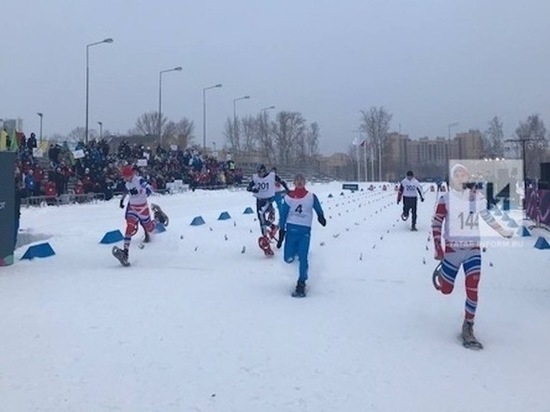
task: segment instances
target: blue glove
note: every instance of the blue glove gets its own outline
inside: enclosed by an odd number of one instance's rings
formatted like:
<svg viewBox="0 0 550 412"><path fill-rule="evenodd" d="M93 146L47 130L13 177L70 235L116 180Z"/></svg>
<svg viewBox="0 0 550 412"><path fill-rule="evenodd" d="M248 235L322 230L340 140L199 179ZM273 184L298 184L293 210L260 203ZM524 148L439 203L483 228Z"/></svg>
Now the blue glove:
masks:
<svg viewBox="0 0 550 412"><path fill-rule="evenodd" d="M319 215L317 221L318 219L318 221L323 227L326 226L326 220L324 216L323 215Z"/></svg>
<svg viewBox="0 0 550 412"><path fill-rule="evenodd" d="M146 188L146 195L149 196L151 195L152 191L150 188Z"/></svg>

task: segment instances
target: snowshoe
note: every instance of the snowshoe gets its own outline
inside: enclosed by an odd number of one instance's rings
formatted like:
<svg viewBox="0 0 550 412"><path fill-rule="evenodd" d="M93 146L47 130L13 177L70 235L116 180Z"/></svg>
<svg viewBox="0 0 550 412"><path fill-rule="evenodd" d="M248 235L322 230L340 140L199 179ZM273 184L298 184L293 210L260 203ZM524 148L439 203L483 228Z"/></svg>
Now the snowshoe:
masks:
<svg viewBox="0 0 550 412"><path fill-rule="evenodd" d="M151 206L152 211L153 209L154 219L159 222L165 226L168 226L169 222L169 218L168 217L163 211L160 207L159 205L152 203Z"/></svg>
<svg viewBox="0 0 550 412"><path fill-rule="evenodd" d="M124 266L130 266L130 264L128 260L128 250L126 249L121 249L116 246L113 246L112 251L113 256Z"/></svg>
<svg viewBox="0 0 550 412"><path fill-rule="evenodd" d="M279 229L277 225L273 224L272 224L269 231L268 230L268 235L270 239L276 239L276 237L278 230Z"/></svg>
<svg viewBox="0 0 550 412"><path fill-rule="evenodd" d="M270 246L270 242L268 238L265 236L260 236L258 239L258 243L259 247L263 250L266 256L272 256L275 254L274 253Z"/></svg>
<svg viewBox="0 0 550 412"><path fill-rule="evenodd" d="M293 297L300 298L306 297L305 282L301 281L298 281L294 292L290 295Z"/></svg>
<svg viewBox="0 0 550 412"><path fill-rule="evenodd" d="M435 289L439 291L441 290L441 278L442 262L439 262L435 269L434 270L432 277L432 282Z"/></svg>
<svg viewBox="0 0 550 412"><path fill-rule="evenodd" d="M473 332L473 327L474 323L471 321L464 321L462 328L462 332L460 336L461 337L463 346L468 349L479 350L483 349L483 345L478 341Z"/></svg>
<svg viewBox="0 0 550 412"><path fill-rule="evenodd" d="M273 223L275 220L275 211L273 207L270 207L269 211L268 212L267 221Z"/></svg>

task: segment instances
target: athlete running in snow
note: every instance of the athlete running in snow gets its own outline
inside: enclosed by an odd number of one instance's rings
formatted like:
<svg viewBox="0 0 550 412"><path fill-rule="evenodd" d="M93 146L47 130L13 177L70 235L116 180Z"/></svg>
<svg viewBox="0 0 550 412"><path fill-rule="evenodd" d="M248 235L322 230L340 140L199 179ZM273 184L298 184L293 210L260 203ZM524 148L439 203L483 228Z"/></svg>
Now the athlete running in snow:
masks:
<svg viewBox="0 0 550 412"><path fill-rule="evenodd" d="M422 187L419 182L414 176L413 171L408 171L406 174L406 178L401 181L398 191L397 204L399 204L403 199L403 207L402 220L406 221L409 215L409 211L412 211L412 218L411 231L417 231L416 225L417 217L417 197L420 197L422 203L424 200L422 192Z"/></svg>
<svg viewBox="0 0 550 412"><path fill-rule="evenodd" d="M247 188L248 191L253 193L256 198L256 209L261 231L261 235L258 240L259 245L266 255L273 255L270 245L270 239L274 238L277 232L277 227L273 222L275 218L274 213L273 203L277 184L280 184L285 190L289 190L287 185L273 170L268 173L264 164L260 164L257 169L257 173L253 175L251 180Z"/></svg>
<svg viewBox="0 0 550 412"><path fill-rule="evenodd" d="M137 233L139 224L145 229L145 237L144 242L148 242L152 234L158 224L168 225L168 218L159 206L155 204L150 204L154 214L154 220L151 220L149 206L147 200L148 196L154 191L146 180L136 174L131 165L125 165L122 170L122 175L125 182L125 192L120 201L120 208L124 208L124 201L127 195L129 195L125 214L126 226L123 249L113 248L113 254L124 264L128 264L128 257L131 238Z"/></svg>
<svg viewBox="0 0 550 412"><path fill-rule="evenodd" d="M297 174L294 179L295 189L289 192L285 197L281 207L281 213L279 225L280 229L277 248L279 248L284 244L284 258L285 262L290 263L294 261L297 255L299 262L299 275L295 290L292 296L297 297L305 297L306 293L306 282L308 278L308 259L313 211L317 214L317 220L322 226L326 226L326 220L320 203L316 195L307 191L305 184L306 182L303 174Z"/></svg>
<svg viewBox="0 0 550 412"><path fill-rule="evenodd" d="M502 227L488 211L485 197L478 190L475 185L469 184L470 174L466 167L460 164L455 164L451 170L449 191L440 195L432 222L432 229L435 252L435 259L441 261L441 266L434 273L434 285L442 294L449 295L453 290L456 277L461 265L465 275L466 298L464 319L461 336L466 347L483 348L477 340L473 331L474 320L478 301L478 287L481 271L480 235L479 216L494 230L506 238L512 237L513 232ZM445 242L442 246L442 237Z"/></svg>

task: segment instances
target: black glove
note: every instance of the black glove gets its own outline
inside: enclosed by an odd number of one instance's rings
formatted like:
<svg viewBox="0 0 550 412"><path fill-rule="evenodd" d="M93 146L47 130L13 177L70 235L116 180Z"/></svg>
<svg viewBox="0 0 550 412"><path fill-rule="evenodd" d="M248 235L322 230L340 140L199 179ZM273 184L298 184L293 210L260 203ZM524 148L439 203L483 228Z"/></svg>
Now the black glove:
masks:
<svg viewBox="0 0 550 412"><path fill-rule="evenodd" d="M133 188L129 190L129 193L132 195L136 195L138 194L138 190L135 188Z"/></svg>
<svg viewBox="0 0 550 412"><path fill-rule="evenodd" d="M421 202L424 202L424 198L422 197L420 198Z"/></svg>
<svg viewBox="0 0 550 412"><path fill-rule="evenodd" d="M318 221L323 227L326 226L326 220L324 216L323 215L319 215L317 219Z"/></svg>
<svg viewBox="0 0 550 412"><path fill-rule="evenodd" d="M397 205L401 204L400 203L400 200L397 200Z"/></svg>
<svg viewBox="0 0 550 412"><path fill-rule="evenodd" d="M281 229L279 232L279 238L277 242L277 248L280 249L284 241L285 236L286 232L284 229Z"/></svg>
<svg viewBox="0 0 550 412"><path fill-rule="evenodd" d="M125 206L124 203L124 198L121 198L119 205L119 206L122 210Z"/></svg>

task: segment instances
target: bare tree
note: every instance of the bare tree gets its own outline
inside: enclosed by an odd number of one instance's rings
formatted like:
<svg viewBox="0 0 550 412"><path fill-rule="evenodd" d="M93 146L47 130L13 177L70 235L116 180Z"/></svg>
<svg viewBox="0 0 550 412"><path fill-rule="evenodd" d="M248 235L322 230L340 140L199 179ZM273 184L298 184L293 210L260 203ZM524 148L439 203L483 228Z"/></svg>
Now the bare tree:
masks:
<svg viewBox="0 0 550 412"><path fill-rule="evenodd" d="M274 144L274 132L273 134L274 127L273 123L270 123L267 112L263 111L258 117L258 149L262 158L267 159L268 163L272 164L276 163L275 161Z"/></svg>
<svg viewBox="0 0 550 412"><path fill-rule="evenodd" d="M361 118L360 130L367 133L367 135L377 154L378 158L378 180L382 180L382 149L384 148L386 139L388 137L391 120L393 115L388 112L382 107L372 107L367 111L361 111L362 119Z"/></svg>
<svg viewBox="0 0 550 412"><path fill-rule="evenodd" d="M504 144L503 139L504 135L503 130L503 125L499 118L496 115L489 123L489 128L485 131L484 135L485 151L487 155L492 156L496 156L500 157L504 155Z"/></svg>
<svg viewBox="0 0 550 412"><path fill-rule="evenodd" d="M245 152L249 152L256 151L259 146L259 132L260 126L258 118L249 116L242 119L241 123L242 123L242 147Z"/></svg>
<svg viewBox="0 0 550 412"><path fill-rule="evenodd" d="M241 143L239 138L238 127L238 120L232 120L228 117L225 124L224 131L224 135L228 143L230 150L233 154L237 155L241 153Z"/></svg>
<svg viewBox="0 0 550 412"><path fill-rule="evenodd" d="M84 142L85 140L85 128L83 127L77 127L73 129L72 129L66 137L65 141L70 142L76 143L77 142ZM90 141L98 138L98 132L94 129L90 129L88 132L88 138Z"/></svg>
<svg viewBox="0 0 550 412"><path fill-rule="evenodd" d="M276 115L276 120L273 124L273 130L277 151L277 161L285 165L289 165L297 158L296 154L299 149L299 146L304 139L305 128L305 120L300 112L293 112L281 111Z"/></svg>
<svg viewBox="0 0 550 412"><path fill-rule="evenodd" d="M139 116L136 122L135 127L131 132L133 134L146 136L147 135L158 135L158 125L159 113L154 111L152 112L146 112ZM162 116L161 123L161 131L164 131L166 124L168 121L166 117Z"/></svg>
<svg viewBox="0 0 550 412"><path fill-rule="evenodd" d="M517 137L522 143L525 150L524 156L524 160L526 163L526 170L527 176L534 177L539 175L539 165L543 158L543 149L548 146L547 135L546 129L543 121L538 114L530 115L525 122L520 122L520 123L515 132Z"/></svg>
<svg viewBox="0 0 550 412"><path fill-rule="evenodd" d="M314 157L319 155L319 136L320 138L319 126L317 122L312 122L309 126L306 132L305 143L306 141L306 155L309 157Z"/></svg>
<svg viewBox="0 0 550 412"><path fill-rule="evenodd" d="M194 123L187 118L183 118L178 122L176 123L172 121L168 122L165 127L163 137L163 141L170 145L173 144L185 148L189 146L194 139L193 133L194 129Z"/></svg>

